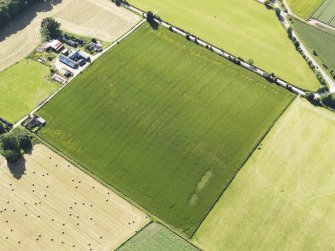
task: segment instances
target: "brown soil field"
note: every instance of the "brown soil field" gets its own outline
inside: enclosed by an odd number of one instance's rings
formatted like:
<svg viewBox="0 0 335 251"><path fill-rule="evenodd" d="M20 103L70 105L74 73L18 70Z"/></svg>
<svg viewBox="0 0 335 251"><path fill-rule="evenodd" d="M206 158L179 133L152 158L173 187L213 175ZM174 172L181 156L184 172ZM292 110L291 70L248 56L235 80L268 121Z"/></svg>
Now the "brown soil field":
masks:
<svg viewBox="0 0 335 251"><path fill-rule="evenodd" d="M139 22L141 18L131 12L116 6L110 0L58 0L56 1L48 1L36 5L28 10L18 17L10 24L5 27L0 29L0 71L4 70L27 56L38 46L41 41L40 32L40 24L43 18L48 17L53 17L62 24L62 29L77 34L97 38L109 42L115 41Z"/></svg>
<svg viewBox="0 0 335 251"><path fill-rule="evenodd" d="M1 156L0 161L0 242L1 250L111 250L116 248L132 236L149 222L149 217L125 200L45 146L40 144L35 146L31 154L27 154L17 165L8 167L6 162Z"/></svg>

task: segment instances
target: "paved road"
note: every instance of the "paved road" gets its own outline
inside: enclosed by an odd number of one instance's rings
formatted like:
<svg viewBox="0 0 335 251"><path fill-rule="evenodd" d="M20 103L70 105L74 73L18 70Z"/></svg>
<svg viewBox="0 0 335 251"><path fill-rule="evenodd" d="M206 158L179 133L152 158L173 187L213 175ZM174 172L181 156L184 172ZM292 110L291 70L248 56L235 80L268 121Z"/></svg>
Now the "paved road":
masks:
<svg viewBox="0 0 335 251"><path fill-rule="evenodd" d="M300 43L300 47L309 60L311 60L316 67L318 71L322 74L323 77L329 85L330 87L330 92L335 92L335 83L333 80L323 69L309 52L304 45L297 35L293 29L292 36L295 37ZM287 30L290 26L289 21L288 23L287 17L288 15L282 11L281 14L282 15L284 19L282 22L282 23ZM274 1L276 2L274 3L276 7L280 8L278 1Z"/></svg>
<svg viewBox="0 0 335 251"><path fill-rule="evenodd" d="M13 127L14 128L19 126L26 120L28 116L33 114L37 112L39 110L45 105L55 96L63 89L78 75L87 68L87 67L101 56L127 37L128 36L134 31L142 25L142 24L147 20L143 19L141 21L125 34L100 53L97 54L91 57L91 63L87 64L76 71L74 71L74 74L72 78L68 80L69 81L65 84L64 84L58 89L50 96L41 103L33 110L27 115L25 116L16 123Z"/></svg>

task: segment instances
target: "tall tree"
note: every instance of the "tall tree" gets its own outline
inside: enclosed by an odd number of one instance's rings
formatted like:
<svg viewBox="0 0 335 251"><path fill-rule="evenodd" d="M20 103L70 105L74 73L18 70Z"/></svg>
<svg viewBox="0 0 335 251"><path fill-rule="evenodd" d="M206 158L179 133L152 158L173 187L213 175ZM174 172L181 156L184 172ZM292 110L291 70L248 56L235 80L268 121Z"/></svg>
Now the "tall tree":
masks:
<svg viewBox="0 0 335 251"><path fill-rule="evenodd" d="M55 20L54 18L48 17L46 18L44 18L41 23L41 33L44 39L49 40L55 38L60 35L60 23Z"/></svg>

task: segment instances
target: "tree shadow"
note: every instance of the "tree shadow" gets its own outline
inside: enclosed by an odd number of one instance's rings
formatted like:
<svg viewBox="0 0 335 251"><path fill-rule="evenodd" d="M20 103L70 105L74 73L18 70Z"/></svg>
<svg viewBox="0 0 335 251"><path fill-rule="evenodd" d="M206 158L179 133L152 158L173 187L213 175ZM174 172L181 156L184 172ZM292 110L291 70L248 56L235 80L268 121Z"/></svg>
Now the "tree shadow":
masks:
<svg viewBox="0 0 335 251"><path fill-rule="evenodd" d="M158 30L160 24L157 22L153 20L154 21L148 21L148 22L152 29L157 30Z"/></svg>
<svg viewBox="0 0 335 251"><path fill-rule="evenodd" d="M313 99L313 100L306 99L310 102L309 103L316 107L323 107L321 103L318 101Z"/></svg>
<svg viewBox="0 0 335 251"><path fill-rule="evenodd" d="M22 30L29 25L40 12L47 12L51 11L54 7L62 2L62 0L45 0L41 2L31 6L26 10L22 10L22 12L16 16L15 16L11 22L0 28L0 42L4 41L6 38Z"/></svg>
<svg viewBox="0 0 335 251"><path fill-rule="evenodd" d="M26 169L25 165L26 161L24 157L22 157L15 163L7 162L8 167L10 171L14 178L20 180L24 173L25 173Z"/></svg>

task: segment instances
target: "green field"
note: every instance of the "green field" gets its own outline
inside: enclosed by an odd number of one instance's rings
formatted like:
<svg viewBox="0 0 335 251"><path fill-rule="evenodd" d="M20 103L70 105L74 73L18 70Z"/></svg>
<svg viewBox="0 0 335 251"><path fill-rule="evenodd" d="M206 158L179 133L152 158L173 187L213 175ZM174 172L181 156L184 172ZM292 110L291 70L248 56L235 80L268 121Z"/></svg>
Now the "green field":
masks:
<svg viewBox="0 0 335 251"><path fill-rule="evenodd" d="M33 60L24 60L19 63L0 73L0 91L1 95L0 104L0 116L11 122L15 122L28 113L53 92L60 85L56 83L48 81L48 75L50 74L49 67L43 65Z"/></svg>
<svg viewBox="0 0 335 251"><path fill-rule="evenodd" d="M176 251L174 250L183 251L197 251L198 249L174 233L169 230L165 227L161 225L156 223L152 223L146 227L120 247L117 251L134 251L132 250L141 251Z"/></svg>
<svg viewBox="0 0 335 251"><path fill-rule="evenodd" d="M261 148L255 152L220 199L195 235L194 240L198 242L204 250L295 250L333 250L335 243L334 237L335 233L334 225L335 219L335 171L334 167L335 145L335 117L333 113L322 108L314 107L304 100L297 99L276 124L262 143Z"/></svg>
<svg viewBox="0 0 335 251"><path fill-rule="evenodd" d="M335 69L335 59L334 55L335 49L335 32L329 30L327 31L323 30L307 24L296 19L294 19L294 26L295 30L299 36L304 42L310 50L311 53L314 50L316 50L319 59L331 69Z"/></svg>
<svg viewBox="0 0 335 251"><path fill-rule="evenodd" d="M322 3L325 0L287 0L287 3L292 11L297 15L305 19L308 19Z"/></svg>
<svg viewBox="0 0 335 251"><path fill-rule="evenodd" d="M252 58L257 66L264 69L269 72L273 72L282 78L302 88L314 90L320 86L315 76L301 56L295 49L292 43L287 37L285 30L277 19L274 12L265 8L265 6L254 0L211 0L203 1L199 0L187 1L168 0L163 1L151 0L130 0L129 2L144 10L151 10L155 12L164 20L184 29L189 32L231 53L241 57L247 60Z"/></svg>
<svg viewBox="0 0 335 251"><path fill-rule="evenodd" d="M187 233L191 234L204 217L231 178L236 173L244 159L272 122L292 99L293 95L281 88L270 84L260 77L235 65L165 29L153 30L146 24L123 42L103 56L75 80L38 113L47 120L47 126L40 131L41 136L79 162L98 176L114 186L129 197L167 222Z"/></svg>
<svg viewBox="0 0 335 251"><path fill-rule="evenodd" d="M335 27L335 0L325 0L323 4L320 7L314 14L313 17L324 23L328 24Z"/></svg>

